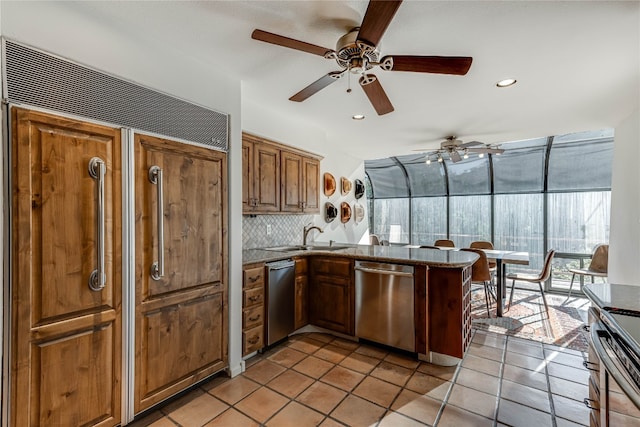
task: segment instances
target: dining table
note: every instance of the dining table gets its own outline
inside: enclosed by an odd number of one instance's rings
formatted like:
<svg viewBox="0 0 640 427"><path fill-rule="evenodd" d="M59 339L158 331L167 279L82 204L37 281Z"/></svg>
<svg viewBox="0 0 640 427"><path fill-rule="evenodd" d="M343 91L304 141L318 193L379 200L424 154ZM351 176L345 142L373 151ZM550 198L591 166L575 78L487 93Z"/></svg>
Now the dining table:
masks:
<svg viewBox="0 0 640 427"><path fill-rule="evenodd" d="M506 264L529 265L529 253L525 251L502 250L494 249L481 249L487 255L487 259L496 262L496 298L497 304L496 313L496 317L502 317L504 313L504 304L506 297ZM456 247L450 247L438 246L437 249L444 250L459 250L462 248ZM407 245L407 247L421 247L416 245Z"/></svg>
<svg viewBox="0 0 640 427"><path fill-rule="evenodd" d="M496 276L496 299L497 303L496 314L497 317L502 317L504 310L504 302L506 298L506 264L529 265L529 253L521 251L502 250L490 249L482 249L490 260L495 260L497 273Z"/></svg>

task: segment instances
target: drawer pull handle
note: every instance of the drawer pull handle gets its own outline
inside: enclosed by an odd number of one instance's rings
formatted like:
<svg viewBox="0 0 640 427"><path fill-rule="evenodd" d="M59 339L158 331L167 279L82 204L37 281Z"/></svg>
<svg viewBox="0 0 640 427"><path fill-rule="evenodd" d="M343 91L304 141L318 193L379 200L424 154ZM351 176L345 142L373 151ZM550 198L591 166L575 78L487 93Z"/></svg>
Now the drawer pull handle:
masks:
<svg viewBox="0 0 640 427"><path fill-rule="evenodd" d="M261 296L251 296L250 298L249 296L249 301L254 302L256 302L260 300L261 298Z"/></svg>
<svg viewBox="0 0 640 427"><path fill-rule="evenodd" d="M586 361L583 361L583 366L588 370L594 371L598 372L599 370L598 368L594 368L589 366L590 365L596 365L595 363Z"/></svg>
<svg viewBox="0 0 640 427"><path fill-rule="evenodd" d="M253 317L249 317L249 319L247 320L252 321L256 321L260 319L260 315Z"/></svg>
<svg viewBox="0 0 640 427"><path fill-rule="evenodd" d="M587 398L585 398L583 402L587 408L594 410L599 410L598 402L597 402L594 400Z"/></svg>
<svg viewBox="0 0 640 427"><path fill-rule="evenodd" d="M252 345L258 343L259 339L259 337L257 336L255 337L254 337L248 340L248 343Z"/></svg>
<svg viewBox="0 0 640 427"><path fill-rule="evenodd" d="M253 283L260 279L261 277L260 275L256 275L258 276L248 277L248 280Z"/></svg>

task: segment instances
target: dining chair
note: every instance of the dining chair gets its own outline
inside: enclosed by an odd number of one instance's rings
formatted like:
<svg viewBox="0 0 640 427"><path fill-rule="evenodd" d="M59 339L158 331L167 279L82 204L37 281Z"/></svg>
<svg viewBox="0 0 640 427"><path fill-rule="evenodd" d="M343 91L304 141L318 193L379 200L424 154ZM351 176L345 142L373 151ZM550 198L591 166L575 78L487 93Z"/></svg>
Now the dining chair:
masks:
<svg viewBox="0 0 640 427"><path fill-rule="evenodd" d="M594 283L594 278L595 276L605 278L608 276L608 252L609 244L599 244L594 249L589 267L585 269L569 268L568 271L572 273L572 277L569 291L567 299L570 297L574 280L576 275L587 276L591 276L591 283Z"/></svg>
<svg viewBox="0 0 640 427"><path fill-rule="evenodd" d="M511 307L515 282L516 280L534 283L538 283L545 307L545 311L548 313L548 307L542 284L544 282L550 277L552 268L552 260L555 254L555 250L551 249L546 254L542 271L537 275L521 273L510 273L505 277L512 280L511 293L509 301L509 308Z"/></svg>
<svg viewBox="0 0 640 427"><path fill-rule="evenodd" d="M469 246L470 248L483 249L493 250L494 248L492 242L488 241L472 241ZM489 260L489 266L492 271L495 272L496 266L497 265L495 260Z"/></svg>
<svg viewBox="0 0 640 427"><path fill-rule="evenodd" d="M484 288L487 313L488 317L491 317L490 312L490 300L492 281L492 275L489 268L489 263L486 254L481 249L473 248L462 248L461 251L466 251L475 253L480 257L472 265L471 283L482 284Z"/></svg>
<svg viewBox="0 0 640 427"><path fill-rule="evenodd" d="M455 245L453 241L448 239L439 239L435 241L434 246L449 247L455 247Z"/></svg>
<svg viewBox="0 0 640 427"><path fill-rule="evenodd" d="M378 235L374 234L371 234L369 235L370 245L380 245L380 240Z"/></svg>

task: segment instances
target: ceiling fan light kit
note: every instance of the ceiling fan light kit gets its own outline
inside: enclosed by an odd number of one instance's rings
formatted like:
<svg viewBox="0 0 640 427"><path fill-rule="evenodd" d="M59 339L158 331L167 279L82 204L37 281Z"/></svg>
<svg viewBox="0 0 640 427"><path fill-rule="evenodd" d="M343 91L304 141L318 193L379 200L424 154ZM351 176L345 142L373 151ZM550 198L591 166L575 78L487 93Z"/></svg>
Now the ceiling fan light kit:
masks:
<svg viewBox="0 0 640 427"><path fill-rule="evenodd" d="M477 141L473 141L465 143L453 136L448 136L445 141L441 142L441 149L426 152L428 150L417 150L425 153L425 164L430 165L433 157L441 164L444 160L444 155L447 155L450 161L456 163L464 159L468 159L470 157L470 153L477 153L479 158L483 158L485 154L491 154L500 155L505 151L499 145L493 144L487 144Z"/></svg>
<svg viewBox="0 0 640 427"><path fill-rule="evenodd" d="M342 77L344 73L360 75L359 83L378 115L385 115L395 110L376 75L366 73L377 65L384 71L398 71L460 75L466 75L472 63L472 57L453 57L398 55L388 55L381 58L379 47L380 41L403 0L371 0L368 5L360 27L356 27L338 39L335 50L316 45L257 29L252 34L253 39L313 54L335 60L341 70L331 72L315 81L291 97L290 101L301 102L323 89ZM347 92L352 92L348 87Z"/></svg>

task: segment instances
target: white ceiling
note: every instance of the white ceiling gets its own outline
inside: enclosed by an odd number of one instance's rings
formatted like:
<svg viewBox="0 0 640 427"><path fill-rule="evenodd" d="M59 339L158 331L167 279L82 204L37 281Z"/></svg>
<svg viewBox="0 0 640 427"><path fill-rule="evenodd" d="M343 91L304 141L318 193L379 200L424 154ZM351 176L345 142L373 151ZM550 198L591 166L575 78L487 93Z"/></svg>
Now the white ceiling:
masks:
<svg viewBox="0 0 640 427"><path fill-rule="evenodd" d="M369 159L410 153L416 149L436 147L444 137L453 133L465 141L476 140L495 143L615 126L640 106L640 2L427 1L404 0L380 44L382 55L397 54L457 56L473 56L472 66L467 76L455 76L374 70L396 110L384 116L377 116L365 95L352 78L353 92L346 94L347 80L343 78L300 104L287 100L290 96L328 72L339 69L332 60L250 39L251 32L256 28L333 49L338 38L361 21L368 3L364 1L77 2L60 3L81 15L98 17L124 36L141 42L165 46L169 60L180 60L181 55L242 79L242 101L248 105L259 105L289 119L326 129L328 143L360 158ZM509 76L519 80L512 88L498 89L494 83ZM357 123L350 118L354 113L366 114L366 119Z"/></svg>

